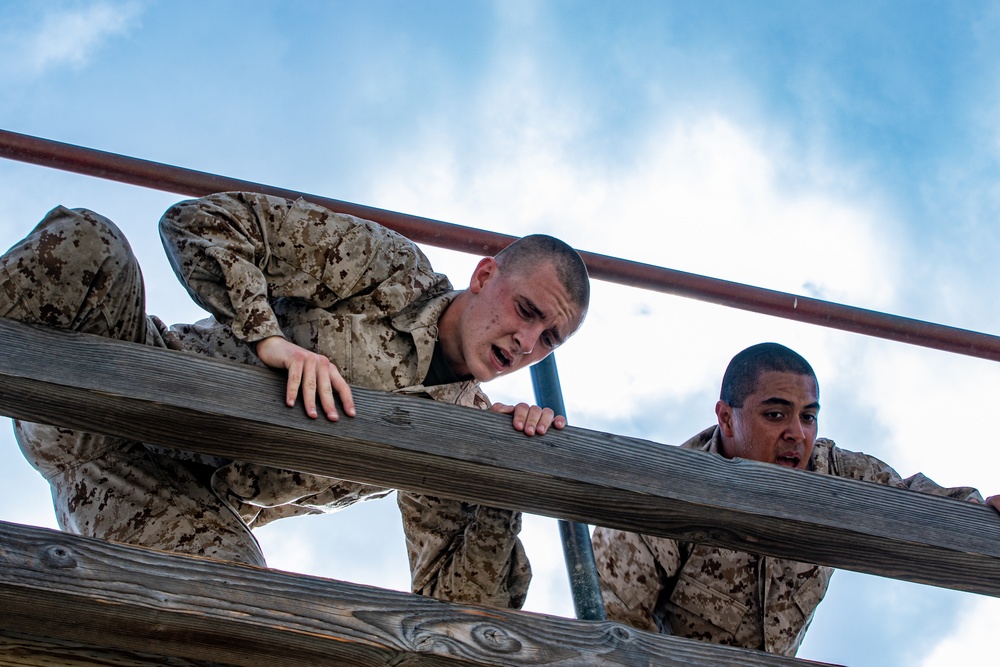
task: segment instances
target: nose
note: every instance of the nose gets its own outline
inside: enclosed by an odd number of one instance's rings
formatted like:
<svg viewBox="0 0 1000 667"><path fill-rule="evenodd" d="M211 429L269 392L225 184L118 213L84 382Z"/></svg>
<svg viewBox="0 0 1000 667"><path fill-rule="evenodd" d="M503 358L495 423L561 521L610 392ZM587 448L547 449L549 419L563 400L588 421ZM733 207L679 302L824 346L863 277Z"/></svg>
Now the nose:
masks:
<svg viewBox="0 0 1000 667"><path fill-rule="evenodd" d="M802 442L805 438L805 428L800 420L794 419L786 431L786 439L793 442Z"/></svg>
<svg viewBox="0 0 1000 667"><path fill-rule="evenodd" d="M514 340L517 347L516 353L524 355L530 355L533 351L544 330L544 324L539 324L534 326L526 325L514 334Z"/></svg>

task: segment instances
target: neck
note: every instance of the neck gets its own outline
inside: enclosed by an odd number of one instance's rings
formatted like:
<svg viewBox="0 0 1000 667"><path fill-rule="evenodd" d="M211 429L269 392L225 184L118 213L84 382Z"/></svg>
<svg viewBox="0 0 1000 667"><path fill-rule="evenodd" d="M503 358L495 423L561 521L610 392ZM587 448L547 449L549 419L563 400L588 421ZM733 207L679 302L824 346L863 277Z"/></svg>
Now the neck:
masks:
<svg viewBox="0 0 1000 667"><path fill-rule="evenodd" d="M463 379L468 379L470 375L462 353L461 329L460 324L468 299L468 290L460 293L445 309L438 321L438 342L445 360L449 367L456 376Z"/></svg>

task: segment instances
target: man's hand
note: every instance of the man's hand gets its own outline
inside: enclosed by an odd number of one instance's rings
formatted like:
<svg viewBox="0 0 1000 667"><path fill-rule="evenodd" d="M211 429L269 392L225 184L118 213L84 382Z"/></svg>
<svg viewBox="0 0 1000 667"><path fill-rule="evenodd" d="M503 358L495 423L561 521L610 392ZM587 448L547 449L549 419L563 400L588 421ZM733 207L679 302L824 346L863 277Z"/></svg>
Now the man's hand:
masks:
<svg viewBox="0 0 1000 667"><path fill-rule="evenodd" d="M341 400L346 414L353 417L356 413L350 386L346 382L335 365L326 357L309 351L279 336L272 336L257 342L256 351L260 360L269 367L279 369L287 369L286 404L292 408L301 389L304 407L308 416L314 418L318 417L316 398L318 394L321 407L329 420L337 421L339 417L335 405L333 393L337 393Z"/></svg>
<svg viewBox="0 0 1000 667"><path fill-rule="evenodd" d="M1000 495L995 495L987 498L986 497L985 504L991 507L998 512L1000 512Z"/></svg>
<svg viewBox="0 0 1000 667"><path fill-rule="evenodd" d="M977 504L984 504L987 506L991 507L998 512L1000 512L1000 495L989 496L985 501L981 501L974 497L968 499L968 501Z"/></svg>
<svg viewBox="0 0 1000 667"><path fill-rule="evenodd" d="M513 414L513 426L516 430L521 431L530 436L535 434L542 435L547 431L550 426L559 429L564 428L567 422L563 415L556 416L552 409L520 403L515 406L499 403L495 403L491 406L490 411L502 414Z"/></svg>

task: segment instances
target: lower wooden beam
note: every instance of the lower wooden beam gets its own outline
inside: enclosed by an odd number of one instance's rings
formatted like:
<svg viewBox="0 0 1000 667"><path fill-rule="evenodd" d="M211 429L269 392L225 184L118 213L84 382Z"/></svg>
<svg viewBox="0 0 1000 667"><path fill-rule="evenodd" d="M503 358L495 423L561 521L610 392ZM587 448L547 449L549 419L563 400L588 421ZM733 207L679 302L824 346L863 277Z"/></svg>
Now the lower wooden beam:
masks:
<svg viewBox="0 0 1000 667"><path fill-rule="evenodd" d="M226 667L218 663L196 661L139 651L116 649L86 643L54 639L18 633L0 633L0 664L4 667L205 667ZM96 636L93 641L101 641Z"/></svg>
<svg viewBox="0 0 1000 667"><path fill-rule="evenodd" d="M77 665L132 665L144 667L149 656L164 656L159 664L194 667L180 660L254 667L322 665L444 667L463 665L515 666L572 666L600 665L685 667L711 665L770 667L816 664L804 661L643 632L616 623L578 621L535 614L444 603L411 594L128 546L32 527L0 523L0 635L19 634L35 637L35 659L20 664L43 665L45 656L70 650ZM117 660L91 659L80 643L108 651ZM37 641L40 636L53 640L49 646Z"/></svg>

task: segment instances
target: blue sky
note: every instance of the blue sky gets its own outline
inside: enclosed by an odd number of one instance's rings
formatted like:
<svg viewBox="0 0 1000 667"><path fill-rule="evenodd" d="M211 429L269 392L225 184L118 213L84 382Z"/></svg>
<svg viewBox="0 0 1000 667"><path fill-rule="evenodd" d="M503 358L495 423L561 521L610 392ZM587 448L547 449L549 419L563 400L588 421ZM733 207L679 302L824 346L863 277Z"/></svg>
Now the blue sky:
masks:
<svg viewBox="0 0 1000 667"><path fill-rule="evenodd" d="M295 2L5 1L0 8L0 128L513 234L541 231L561 236L578 248L987 332L1000 332L1000 270L995 259L1000 251L1000 9L986 2ZM946 485L974 484L988 494L1000 492L990 415L1000 391L1000 377L993 363L788 322L657 294L597 283L588 324L558 355L570 422L676 445L711 422L720 378L728 358L750 343L776 339L802 352L817 368L822 390L821 432L842 446L880 456L906 476L920 470ZM1000 607L994 600L839 571L799 656L854 665L987 664ZM149 310L171 323L203 316L173 279L154 232L157 218L178 196L0 160L0 245L10 246L55 204L90 207L111 217L126 231L145 269ZM405 556L394 503L386 500L325 517L280 522L260 532L271 566L402 589L407 587ZM45 483L23 462L7 429L0 436L0 519L53 526ZM554 522L532 518L524 535L536 573L528 608L567 616L572 613ZM427 247L435 266L463 287L477 259ZM532 391L526 374L487 386L496 400L526 400Z"/></svg>

